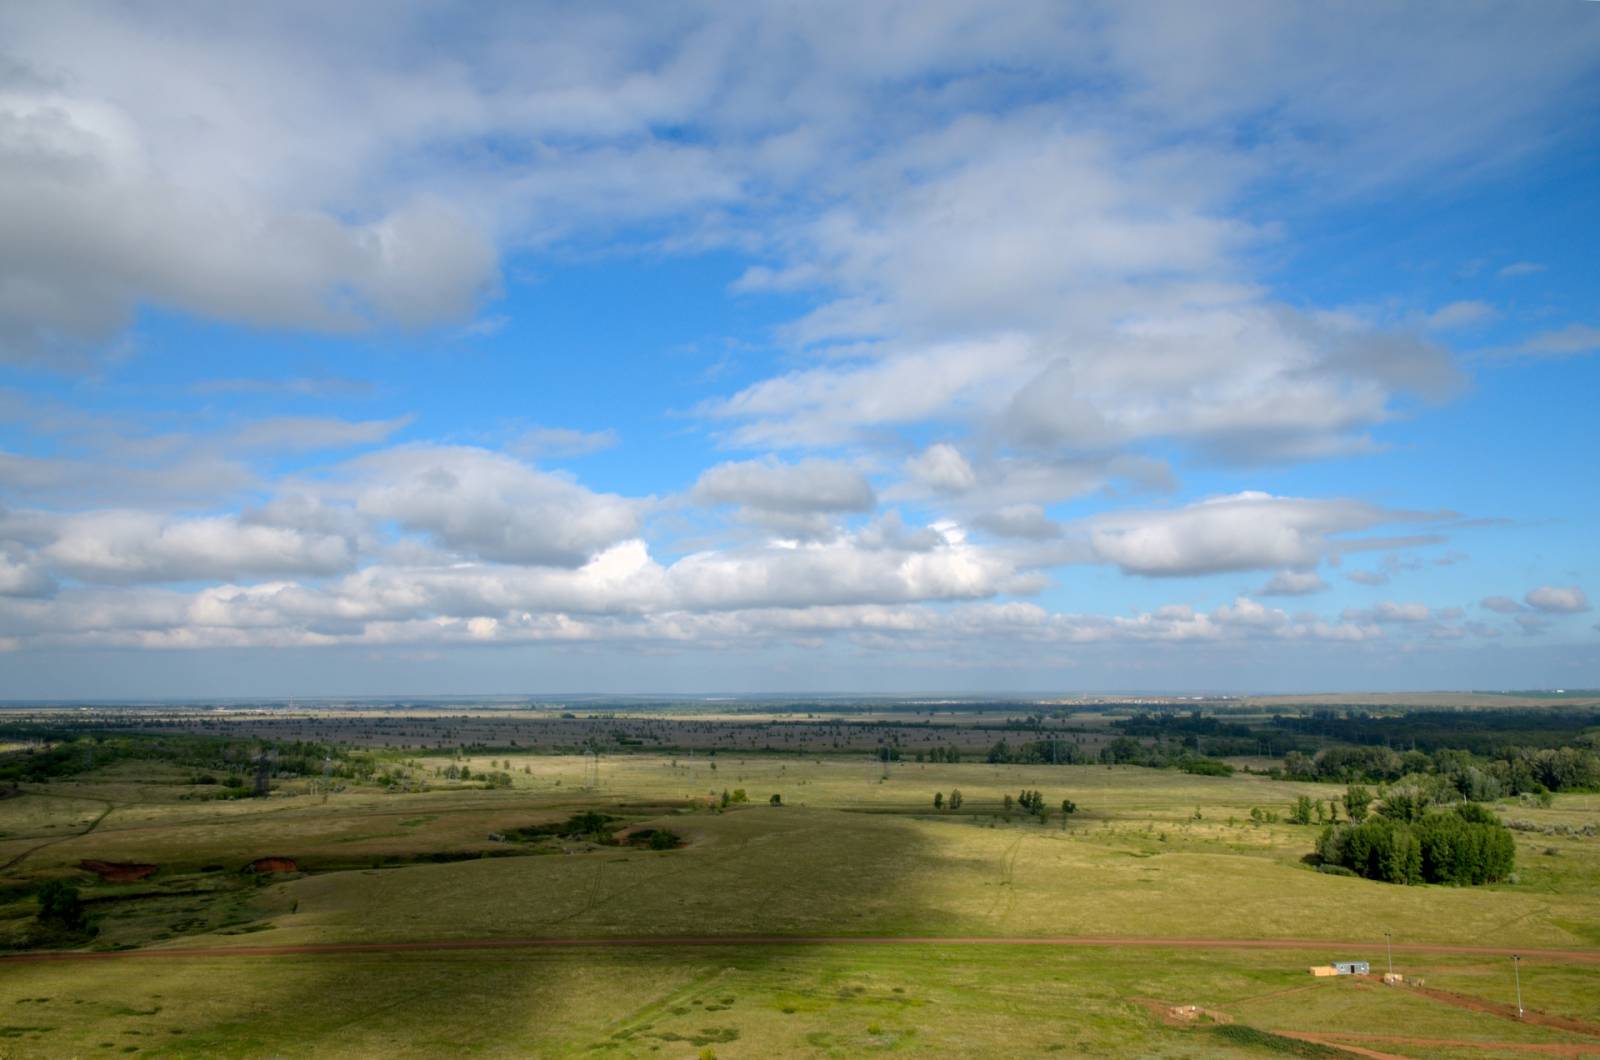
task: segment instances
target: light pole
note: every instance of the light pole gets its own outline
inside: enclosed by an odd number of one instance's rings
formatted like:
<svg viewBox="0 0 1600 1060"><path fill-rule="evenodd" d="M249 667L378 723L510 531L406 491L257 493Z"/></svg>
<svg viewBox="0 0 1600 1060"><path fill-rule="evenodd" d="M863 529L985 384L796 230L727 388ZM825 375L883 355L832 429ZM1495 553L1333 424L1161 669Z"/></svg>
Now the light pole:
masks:
<svg viewBox="0 0 1600 1060"><path fill-rule="evenodd" d="M1392 948L1392 933L1385 931L1388 968L1389 977L1393 975Z"/></svg>
<svg viewBox="0 0 1600 1060"><path fill-rule="evenodd" d="M1520 990L1520 956L1516 954L1512 954L1516 986L1518 1019L1524 1018L1524 1010Z"/></svg>

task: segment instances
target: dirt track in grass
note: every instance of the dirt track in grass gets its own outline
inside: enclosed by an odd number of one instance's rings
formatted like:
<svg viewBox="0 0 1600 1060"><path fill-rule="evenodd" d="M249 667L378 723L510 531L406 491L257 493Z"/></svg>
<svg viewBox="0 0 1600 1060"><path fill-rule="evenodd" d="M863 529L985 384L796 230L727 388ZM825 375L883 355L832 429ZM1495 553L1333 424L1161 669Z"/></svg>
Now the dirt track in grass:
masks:
<svg viewBox="0 0 1600 1060"><path fill-rule="evenodd" d="M480 950L528 948L728 947L779 945L982 946L1144 947L1153 948L1273 950L1345 950L1378 944L1320 939L1233 939L1069 936L1065 937L707 935L689 936L517 937L377 942L339 942L270 946L173 947L112 951L46 951L0 956L0 962L22 962L156 958L264 957L323 954ZM1401 953L1511 957L1514 953L1526 959L1563 963L1600 963L1600 950L1567 950L1412 944L1396 944L1393 951Z"/></svg>

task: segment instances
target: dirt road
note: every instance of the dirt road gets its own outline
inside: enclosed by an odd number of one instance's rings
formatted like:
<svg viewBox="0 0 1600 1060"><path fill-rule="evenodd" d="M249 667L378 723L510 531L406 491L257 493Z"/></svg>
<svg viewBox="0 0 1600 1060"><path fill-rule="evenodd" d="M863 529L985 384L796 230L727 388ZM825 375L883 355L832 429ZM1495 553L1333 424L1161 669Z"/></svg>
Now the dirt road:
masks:
<svg viewBox="0 0 1600 1060"><path fill-rule="evenodd" d="M703 935L697 936L521 937L374 942L336 942L299 945L153 948L119 951L45 951L0 956L0 963L21 962L169 958L272 957L276 956L545 948L705 947L841 945L897 946L990 946L1131 947L1201 949L1294 950L1339 953L1380 948L1382 943L1300 939L1257 940L1189 938L1069 936L1060 937ZM1600 963L1600 950L1564 950L1413 944L1395 944L1396 953L1509 957L1514 953L1526 959L1560 963Z"/></svg>

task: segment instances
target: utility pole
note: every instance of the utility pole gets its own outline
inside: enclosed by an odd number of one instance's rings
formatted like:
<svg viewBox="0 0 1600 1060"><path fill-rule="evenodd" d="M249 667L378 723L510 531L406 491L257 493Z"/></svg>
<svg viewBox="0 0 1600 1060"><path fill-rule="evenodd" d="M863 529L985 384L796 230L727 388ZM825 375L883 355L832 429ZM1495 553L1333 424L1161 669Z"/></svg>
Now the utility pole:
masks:
<svg viewBox="0 0 1600 1060"><path fill-rule="evenodd" d="M1386 942L1386 946L1388 957L1388 972L1391 977L1393 974L1392 949L1392 933L1385 931Z"/></svg>
<svg viewBox="0 0 1600 1060"><path fill-rule="evenodd" d="M1524 1011L1520 989L1520 955L1514 954L1512 956L1516 985L1517 1007L1518 1017L1520 1019L1524 1018Z"/></svg>

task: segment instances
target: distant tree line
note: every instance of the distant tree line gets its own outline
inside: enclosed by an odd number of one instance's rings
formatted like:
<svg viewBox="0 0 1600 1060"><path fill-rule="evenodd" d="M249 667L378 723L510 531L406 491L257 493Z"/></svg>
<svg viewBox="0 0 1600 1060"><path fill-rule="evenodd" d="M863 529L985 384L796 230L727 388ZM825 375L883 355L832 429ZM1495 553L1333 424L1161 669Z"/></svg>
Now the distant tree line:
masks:
<svg viewBox="0 0 1600 1060"><path fill-rule="evenodd" d="M1600 737L1586 736L1579 745L1554 748L1504 747L1492 757L1482 757L1465 750L1448 748L1429 753L1413 750L1398 752L1383 746L1334 746L1311 756L1294 751L1285 757L1284 773L1289 779L1340 782L1392 782L1408 776L1435 776L1449 783L1464 800L1485 801L1524 793L1600 790Z"/></svg>

